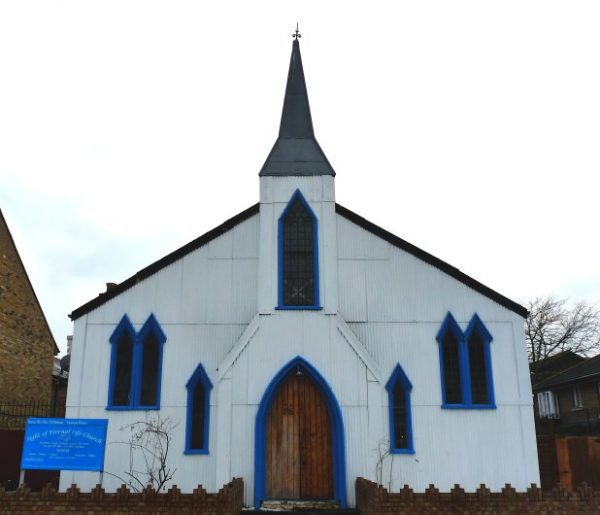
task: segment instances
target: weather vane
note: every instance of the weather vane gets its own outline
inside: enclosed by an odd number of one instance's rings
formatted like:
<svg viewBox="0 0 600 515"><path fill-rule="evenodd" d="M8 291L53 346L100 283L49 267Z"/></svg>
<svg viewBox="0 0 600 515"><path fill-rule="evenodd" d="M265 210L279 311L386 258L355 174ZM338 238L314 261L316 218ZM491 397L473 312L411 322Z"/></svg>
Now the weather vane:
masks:
<svg viewBox="0 0 600 515"><path fill-rule="evenodd" d="M299 32L298 23L297 21L296 31L295 29L295 34L292 35L293 39L297 39L301 38L301 34Z"/></svg>

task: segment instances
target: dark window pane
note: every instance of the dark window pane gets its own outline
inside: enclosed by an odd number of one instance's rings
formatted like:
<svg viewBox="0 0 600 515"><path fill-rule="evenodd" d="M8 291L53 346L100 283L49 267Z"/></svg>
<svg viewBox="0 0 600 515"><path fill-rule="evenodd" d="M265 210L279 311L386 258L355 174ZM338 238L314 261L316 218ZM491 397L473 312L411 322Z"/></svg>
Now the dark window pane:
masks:
<svg viewBox="0 0 600 515"><path fill-rule="evenodd" d="M159 342L154 334L150 333L145 339L143 343L142 358L141 399L140 398L141 405L148 406L153 406L158 404L157 400L157 396L159 364Z"/></svg>
<svg viewBox="0 0 600 515"><path fill-rule="evenodd" d="M394 438L393 447L396 449L405 449L409 447L408 436L408 430L406 394L405 390L402 384L398 381L394 386L393 391L393 412Z"/></svg>
<svg viewBox="0 0 600 515"><path fill-rule="evenodd" d="M458 404L462 403L462 395L460 375L459 349L456 337L449 331L445 335L442 341L445 399L446 404Z"/></svg>
<svg viewBox="0 0 600 515"><path fill-rule="evenodd" d="M287 306L311 306L315 304L314 290L313 221L300 199L296 198L290 207L283 222L283 303Z"/></svg>
<svg viewBox="0 0 600 515"><path fill-rule="evenodd" d="M192 392L191 434L190 445L190 449L203 449L204 447L205 401L205 390L201 381L198 381Z"/></svg>
<svg viewBox="0 0 600 515"><path fill-rule="evenodd" d="M477 333L473 333L469 338L468 343L469 360L472 396L472 402L475 404L487 404L489 401L485 361L484 344L481 338Z"/></svg>
<svg viewBox="0 0 600 515"><path fill-rule="evenodd" d="M130 405L132 364L133 358L133 342L129 333L124 332L116 344L117 348L115 374L113 395L112 404L116 406L126 406Z"/></svg>

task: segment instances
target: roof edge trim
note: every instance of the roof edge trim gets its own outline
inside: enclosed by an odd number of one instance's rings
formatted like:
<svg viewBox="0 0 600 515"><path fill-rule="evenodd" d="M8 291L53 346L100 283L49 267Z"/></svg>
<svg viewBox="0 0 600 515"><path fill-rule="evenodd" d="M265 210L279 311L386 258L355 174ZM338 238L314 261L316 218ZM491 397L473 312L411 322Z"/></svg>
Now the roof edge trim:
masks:
<svg viewBox="0 0 600 515"><path fill-rule="evenodd" d="M113 288L75 309L69 316L73 321L79 318L105 303L147 278L153 275L162 269L208 243L246 220L259 213L259 203L256 203L223 223L153 263L139 271Z"/></svg>
<svg viewBox="0 0 600 515"><path fill-rule="evenodd" d="M401 249L444 272L448 275L461 282L475 291L487 297L502 306L512 311L525 319L528 314L527 309L516 302L495 291L462 272L457 268L432 255L384 229L376 225L350 210L336 203L336 213L354 223L369 232L383 239L394 246Z"/></svg>

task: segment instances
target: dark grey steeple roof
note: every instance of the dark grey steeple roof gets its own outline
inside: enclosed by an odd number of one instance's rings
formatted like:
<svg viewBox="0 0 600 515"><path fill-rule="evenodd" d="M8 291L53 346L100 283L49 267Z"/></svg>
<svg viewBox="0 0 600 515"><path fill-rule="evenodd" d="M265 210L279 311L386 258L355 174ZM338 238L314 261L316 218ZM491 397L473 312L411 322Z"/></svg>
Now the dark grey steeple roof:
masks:
<svg viewBox="0 0 600 515"><path fill-rule="evenodd" d="M279 136L258 176L296 176L335 175L334 171L315 138L300 51L298 37L293 43L282 115Z"/></svg>

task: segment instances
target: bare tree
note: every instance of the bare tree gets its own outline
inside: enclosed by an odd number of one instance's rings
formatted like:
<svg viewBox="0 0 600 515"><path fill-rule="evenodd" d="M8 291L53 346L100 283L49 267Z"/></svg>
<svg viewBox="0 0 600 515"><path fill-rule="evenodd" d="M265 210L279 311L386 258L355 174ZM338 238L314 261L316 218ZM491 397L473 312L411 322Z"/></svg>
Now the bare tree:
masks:
<svg viewBox="0 0 600 515"><path fill-rule="evenodd" d="M570 350L584 355L600 350L600 312L597 306L584 301L569 305L566 299L558 299L550 296L543 298L536 298L528 302L527 306L529 313L526 322L526 340L530 362L534 368L539 361L559 352Z"/></svg>
<svg viewBox="0 0 600 515"><path fill-rule="evenodd" d="M109 472L105 472L125 482L136 492L140 492L148 485L152 486L155 491L160 491L173 477L176 469L169 466L168 457L172 442L173 432L177 425L168 417L163 419L158 414L120 428L121 432L129 430L130 436L129 441L110 442L127 445L129 449L129 470L124 472L126 479Z"/></svg>

